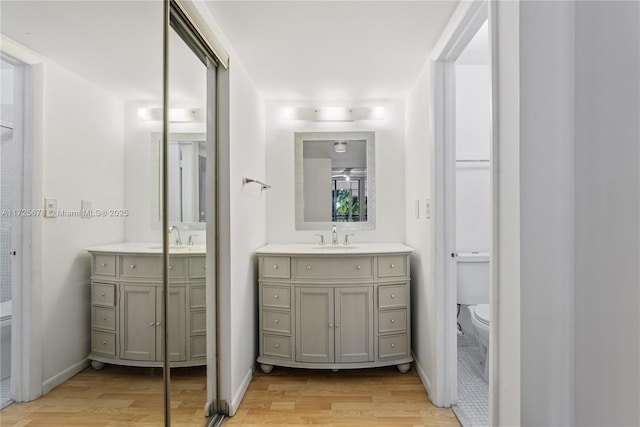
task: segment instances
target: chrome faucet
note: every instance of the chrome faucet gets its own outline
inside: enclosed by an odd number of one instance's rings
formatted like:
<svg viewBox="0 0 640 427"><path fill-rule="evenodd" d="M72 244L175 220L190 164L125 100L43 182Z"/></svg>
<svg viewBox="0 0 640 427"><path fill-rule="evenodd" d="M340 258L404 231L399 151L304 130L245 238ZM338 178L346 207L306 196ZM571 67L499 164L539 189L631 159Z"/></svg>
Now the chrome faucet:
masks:
<svg viewBox="0 0 640 427"><path fill-rule="evenodd" d="M335 224L332 228L332 245L338 245L338 236Z"/></svg>
<svg viewBox="0 0 640 427"><path fill-rule="evenodd" d="M171 234L174 230L176 232L176 236L174 242L174 244L178 245L182 245L182 242L179 230L178 229L175 225L171 225L168 231L170 237L171 235Z"/></svg>
<svg viewBox="0 0 640 427"><path fill-rule="evenodd" d="M320 240L319 245L325 245L324 238L325 237L321 234L315 234L315 236L319 236L320 238Z"/></svg>

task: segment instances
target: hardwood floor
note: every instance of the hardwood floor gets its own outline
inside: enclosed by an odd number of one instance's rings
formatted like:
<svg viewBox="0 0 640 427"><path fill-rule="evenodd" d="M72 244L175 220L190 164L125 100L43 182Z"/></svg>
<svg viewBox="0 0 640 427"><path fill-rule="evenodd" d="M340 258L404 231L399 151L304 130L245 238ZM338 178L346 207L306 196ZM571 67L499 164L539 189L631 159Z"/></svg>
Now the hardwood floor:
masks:
<svg viewBox="0 0 640 427"><path fill-rule="evenodd" d="M44 426L84 426L89 427L112 426L162 426L164 414L162 370L158 368L136 368L107 365L103 370L95 370L90 367L41 398L28 403L15 403L0 412L0 423L1 427ZM187 427L204 426L204 407L206 400L206 367L182 368L172 370L171 385L171 408L172 426Z"/></svg>
<svg viewBox="0 0 640 427"><path fill-rule="evenodd" d="M290 369L276 367L272 373L267 375L257 370L245 396L235 416L225 422L225 426L294 425L351 426L381 426L390 427L413 426L460 426L451 409L437 408L431 404L413 367L407 374L400 374L394 367L338 371Z"/></svg>
<svg viewBox="0 0 640 427"><path fill-rule="evenodd" d="M258 369L235 416L225 422L224 426L296 425L337 426L381 426L390 427L413 426L459 426L458 422L450 409L435 408L430 402L413 367L407 374L399 374L395 367L338 371L277 368L267 376ZM40 399L28 403L11 405L0 413L1 427L44 426L89 426L163 426L162 369L133 368L108 366L101 370L87 369ZM203 410L206 397L205 368L183 368L172 371L172 427L198 427L204 424Z"/></svg>

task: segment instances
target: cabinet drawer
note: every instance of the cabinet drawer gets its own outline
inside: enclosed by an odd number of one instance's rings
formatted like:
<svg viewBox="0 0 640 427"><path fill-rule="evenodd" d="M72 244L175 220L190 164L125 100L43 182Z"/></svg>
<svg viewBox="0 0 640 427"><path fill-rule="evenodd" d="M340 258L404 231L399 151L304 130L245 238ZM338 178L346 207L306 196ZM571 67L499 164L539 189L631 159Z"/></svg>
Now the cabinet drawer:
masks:
<svg viewBox="0 0 640 427"><path fill-rule="evenodd" d="M296 277L311 279L327 279L366 278L373 277L373 263L371 257L350 257L346 258L330 257L314 258L310 257L308 258L296 258Z"/></svg>
<svg viewBox="0 0 640 427"><path fill-rule="evenodd" d="M96 275L110 276L113 277L116 275L116 259L115 255L104 255L98 254L94 255L93 270L93 274Z"/></svg>
<svg viewBox="0 0 640 427"><path fill-rule="evenodd" d="M274 256L262 257L262 277L269 278L290 278L290 257Z"/></svg>
<svg viewBox="0 0 640 427"><path fill-rule="evenodd" d="M286 286L278 286L264 285L262 289L263 289L262 303L264 307L281 308L287 309L291 308L290 299L290 287Z"/></svg>
<svg viewBox="0 0 640 427"><path fill-rule="evenodd" d="M92 286L92 305L112 306L111 307L115 306L115 285L109 284L94 283Z"/></svg>
<svg viewBox="0 0 640 427"><path fill-rule="evenodd" d="M206 278L206 256L200 257L193 257L189 258L189 263L190 267L189 270L189 274L190 278L202 279Z"/></svg>
<svg viewBox="0 0 640 427"><path fill-rule="evenodd" d="M382 256L378 257L378 276L382 278L383 277L401 277L406 276L406 257L403 255L399 255L395 256Z"/></svg>
<svg viewBox="0 0 640 427"><path fill-rule="evenodd" d="M263 334L263 343L264 355L267 356L291 359L291 338L286 336Z"/></svg>
<svg viewBox="0 0 640 427"><path fill-rule="evenodd" d="M290 335L291 333L291 316L290 312L277 311L267 310L263 310L263 315L262 330L275 333L280 333Z"/></svg>
<svg viewBox="0 0 640 427"><path fill-rule="evenodd" d="M206 306L206 290L205 286L196 286L198 287L192 285L190 288L190 309L204 309Z"/></svg>
<svg viewBox="0 0 640 427"><path fill-rule="evenodd" d="M379 342L378 351L380 359L385 358L398 357L402 357L407 355L407 334L400 334L398 335L392 335L379 337Z"/></svg>
<svg viewBox="0 0 640 427"><path fill-rule="evenodd" d="M206 331L206 311L199 311L197 312L192 312L190 319L190 332L193 336L193 334L204 334Z"/></svg>
<svg viewBox="0 0 640 427"><path fill-rule="evenodd" d="M123 278L162 278L162 257L154 256L124 255L120 261L120 276ZM173 278L182 278L186 277L185 257L170 257L169 262L169 276Z"/></svg>
<svg viewBox="0 0 640 427"><path fill-rule="evenodd" d="M397 310L381 311L379 313L379 333L406 332L407 322L407 309L401 309Z"/></svg>
<svg viewBox="0 0 640 427"><path fill-rule="evenodd" d="M105 356L115 357L116 353L116 335L113 333L100 332L94 330L92 334L92 353Z"/></svg>
<svg viewBox="0 0 640 427"><path fill-rule="evenodd" d="M379 308L387 308L402 307L406 306L407 302L407 285L385 285L383 286L379 286Z"/></svg>
<svg viewBox="0 0 640 427"><path fill-rule="evenodd" d="M110 330L115 331L116 319L115 308L97 307L93 307L92 311L93 313L93 328L97 328Z"/></svg>

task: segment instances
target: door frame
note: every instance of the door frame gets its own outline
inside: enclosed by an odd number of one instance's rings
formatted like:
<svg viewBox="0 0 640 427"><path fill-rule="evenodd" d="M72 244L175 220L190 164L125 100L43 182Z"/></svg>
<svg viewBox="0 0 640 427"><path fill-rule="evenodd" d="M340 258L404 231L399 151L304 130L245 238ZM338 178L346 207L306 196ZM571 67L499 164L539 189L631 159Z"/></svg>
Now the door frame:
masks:
<svg viewBox="0 0 640 427"><path fill-rule="evenodd" d="M457 403L457 308L456 264L450 255L455 252L455 187L455 61L485 21L489 21L489 40L491 87L490 130L491 156L490 169L491 181L491 238L490 261L491 265L490 290L491 311L490 342L489 404L490 420L496 419L498 405L497 320L498 295L497 288L497 252L498 196L497 189L498 158L497 153L498 145L496 129L497 88L496 71L497 34L495 24L495 7L490 0L474 0L456 10L441 44L434 49L434 58L435 144L435 273L437 294L442 296L443 312L442 327L437 336L437 346L442 349L444 384L438 389L443 407Z"/></svg>

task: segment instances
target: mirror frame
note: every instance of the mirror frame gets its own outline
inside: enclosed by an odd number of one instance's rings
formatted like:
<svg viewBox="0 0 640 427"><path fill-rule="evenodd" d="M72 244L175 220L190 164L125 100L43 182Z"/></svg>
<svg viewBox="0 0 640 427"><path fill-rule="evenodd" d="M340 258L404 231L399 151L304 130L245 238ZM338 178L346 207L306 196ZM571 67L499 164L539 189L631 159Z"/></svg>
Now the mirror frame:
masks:
<svg viewBox="0 0 640 427"><path fill-rule="evenodd" d="M375 174L375 131L345 131L341 132L294 132L295 147L295 230L312 230L321 231L328 230L335 225L338 230L352 231L375 230L376 218L376 197ZM353 141L357 140L366 142L367 163L367 221L357 222L309 222L304 220L303 143L305 141L328 141L326 140Z"/></svg>
<svg viewBox="0 0 640 427"><path fill-rule="evenodd" d="M162 204L162 193L160 188L160 184L162 179L162 172L160 166L160 161L162 157L162 133L158 132L151 132L151 175L151 219L152 229L158 229L162 228L160 207ZM168 140L200 142L200 141L207 143L206 132L170 132ZM170 225L175 225L180 231L185 230L197 230L202 231L206 229L206 222L178 222L170 221Z"/></svg>

